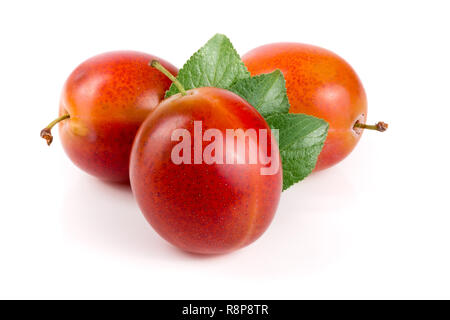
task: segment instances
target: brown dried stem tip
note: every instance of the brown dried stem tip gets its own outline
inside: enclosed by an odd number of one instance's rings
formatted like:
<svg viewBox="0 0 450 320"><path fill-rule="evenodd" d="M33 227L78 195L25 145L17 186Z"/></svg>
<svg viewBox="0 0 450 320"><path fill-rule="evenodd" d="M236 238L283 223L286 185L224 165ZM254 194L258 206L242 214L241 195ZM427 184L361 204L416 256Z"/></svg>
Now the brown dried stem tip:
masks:
<svg viewBox="0 0 450 320"><path fill-rule="evenodd" d="M53 137L51 133L51 130L57 123L71 117L70 116L69 114L64 114L51 122L48 126L41 130L40 135L42 138L46 140L48 145L50 146L53 140Z"/></svg>
<svg viewBox="0 0 450 320"><path fill-rule="evenodd" d="M387 130L388 128L388 124L384 122L380 121L374 125L369 125L358 122L355 123L354 127L357 128L365 129L374 130L381 132L383 132Z"/></svg>
<svg viewBox="0 0 450 320"><path fill-rule="evenodd" d="M50 146L53 140L53 137L51 133L51 130L47 128L44 128L40 133L41 138L43 138L47 141L47 145L49 145Z"/></svg>

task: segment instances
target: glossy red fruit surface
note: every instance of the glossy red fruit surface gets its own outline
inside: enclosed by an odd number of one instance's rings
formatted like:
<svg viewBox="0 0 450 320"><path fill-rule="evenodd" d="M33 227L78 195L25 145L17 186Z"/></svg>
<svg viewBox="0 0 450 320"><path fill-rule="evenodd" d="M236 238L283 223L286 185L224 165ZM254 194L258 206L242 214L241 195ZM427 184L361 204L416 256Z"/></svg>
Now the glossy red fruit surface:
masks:
<svg viewBox="0 0 450 320"><path fill-rule="evenodd" d="M360 138L363 130L353 127L357 121L365 123L367 115L367 103L365 91L357 75L350 65L339 56L327 50L314 46L297 43L275 43L262 46L252 50L243 56L243 61L252 75L272 72L276 69L280 69L283 73L286 80L287 93L291 105L290 113L303 113L315 116L323 119L329 123L329 129L327 139L317 162L315 170L321 170L334 165L343 159L353 150Z"/></svg>
<svg viewBox="0 0 450 320"><path fill-rule="evenodd" d="M143 124L136 137L131 155L130 170L131 186L138 203L146 219L162 237L177 247L190 252L205 254L216 254L229 252L250 244L262 234L270 224L276 210L282 189L282 174L278 148L275 141L271 144L271 131L262 116L247 102L235 94L226 90L215 88L200 88L187 91L187 95L177 94L162 102ZM280 163L273 175L261 175L261 168L270 166L259 161L255 164L232 164L223 160L224 164L212 163L194 164L194 121L201 121L203 133L210 129L218 129L224 136L223 142L224 158L227 153L235 161L238 156L234 148L225 142L225 133L227 129L257 130L265 128L268 134L268 151L273 147L272 162ZM179 143L171 138L174 129L186 129L192 139L190 163L175 164L171 158L173 147ZM250 138L245 148L248 155L250 144L258 144L260 140ZM203 150L211 143L204 140L201 145Z"/></svg>
<svg viewBox="0 0 450 320"><path fill-rule="evenodd" d="M85 61L74 70L65 83L61 97L59 115L69 114L70 118L59 123L59 130L62 144L66 153L77 166L88 173L104 180L119 182L129 182L129 156L134 138L139 127L148 115L159 103L163 99L165 92L171 85L171 81L158 71L148 65L150 61L157 58L148 54L130 51L119 51L98 55ZM174 66L158 58L165 67L175 74L177 70Z"/></svg>

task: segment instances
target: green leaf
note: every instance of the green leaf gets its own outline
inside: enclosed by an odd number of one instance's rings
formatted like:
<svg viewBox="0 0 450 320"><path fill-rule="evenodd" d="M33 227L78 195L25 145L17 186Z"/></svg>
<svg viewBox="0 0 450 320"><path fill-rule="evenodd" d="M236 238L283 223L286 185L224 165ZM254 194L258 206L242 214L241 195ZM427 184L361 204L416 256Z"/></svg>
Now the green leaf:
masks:
<svg viewBox="0 0 450 320"><path fill-rule="evenodd" d="M235 84L230 87L230 90L238 94L254 106L265 119L272 129L279 129L273 131L274 135L278 137L279 146L283 170L283 190L302 180L311 173L315 166L327 135L328 125L325 121L314 117L302 114L288 114L290 106L287 95L284 76L279 69L269 74L264 74L245 79L238 80Z"/></svg>
<svg viewBox="0 0 450 320"><path fill-rule="evenodd" d="M268 74L264 74L236 81L228 90L233 91L245 99L258 110L260 114L264 117L279 113L288 113L290 106L287 95L284 76L280 70L276 70L273 72Z"/></svg>
<svg viewBox="0 0 450 320"><path fill-rule="evenodd" d="M250 77L250 74L236 51L230 41L225 35L217 34L212 38L188 60L178 74L177 78L186 90L202 87L215 87L227 89L237 80ZM173 83L166 93L166 98L180 92Z"/></svg>
<svg viewBox="0 0 450 320"><path fill-rule="evenodd" d="M177 78L186 90L203 87L215 87L227 89L241 96L257 109L267 122L273 130L273 134L278 138L283 170L283 190L302 180L311 173L316 164L318 155L321 151L328 132L328 124L320 119L302 114L288 114L290 107L286 90L285 80L281 71L277 70L271 73L251 77L248 71L228 38L222 34L217 34L189 59L179 72ZM174 84L165 94L168 97L179 92Z"/></svg>
<svg viewBox="0 0 450 320"><path fill-rule="evenodd" d="M323 120L310 116L302 114L278 114L267 117L266 120L270 127L279 130L279 148L282 161L283 175L283 191L298 182L302 180L311 173L314 168L327 136L328 128L328 123Z"/></svg>

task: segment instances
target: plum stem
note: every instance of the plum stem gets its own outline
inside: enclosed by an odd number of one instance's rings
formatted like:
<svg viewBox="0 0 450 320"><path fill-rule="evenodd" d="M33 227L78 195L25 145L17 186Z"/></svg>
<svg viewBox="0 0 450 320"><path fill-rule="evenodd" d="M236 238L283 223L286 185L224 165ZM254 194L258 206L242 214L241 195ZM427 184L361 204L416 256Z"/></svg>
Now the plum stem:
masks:
<svg viewBox="0 0 450 320"><path fill-rule="evenodd" d="M50 146L53 140L53 137L51 133L51 129L58 123L66 119L70 118L70 115L67 113L53 120L48 126L41 130L40 135L40 136L46 140L48 145Z"/></svg>
<svg viewBox="0 0 450 320"><path fill-rule="evenodd" d="M156 60L152 60L150 63L150 66L155 68L161 72L169 78L174 84L178 89L183 96L186 95L186 91L185 89L179 80L166 69L160 62Z"/></svg>
<svg viewBox="0 0 450 320"><path fill-rule="evenodd" d="M354 126L356 128L366 129L380 131L378 132L383 132L387 130L388 128L388 124L384 122L379 122L374 125L370 125L362 123L361 123L357 121Z"/></svg>

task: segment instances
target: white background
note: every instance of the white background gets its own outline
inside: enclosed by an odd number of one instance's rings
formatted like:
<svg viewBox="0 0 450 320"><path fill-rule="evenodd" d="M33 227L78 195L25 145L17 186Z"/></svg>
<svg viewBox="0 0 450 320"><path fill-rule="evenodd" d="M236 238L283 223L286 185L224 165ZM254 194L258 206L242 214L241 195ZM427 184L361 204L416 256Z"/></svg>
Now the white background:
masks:
<svg viewBox="0 0 450 320"><path fill-rule="evenodd" d="M2 112L0 230L0 298L212 298L345 298L450 298L450 233L448 125L450 114L449 96L450 86L449 8L447 1L230 1L128 1L2 1L0 5L0 100ZM370 123L382 120L391 124L387 133L366 132L354 152L337 166L309 177L284 193L274 221L263 237L247 248L224 256L201 257L180 252L160 238L144 220L129 189L101 182L76 168L64 154L57 133L50 149L39 136L39 130L57 115L60 91L66 78L77 65L91 56L110 50L131 49L155 54L181 67L188 57L217 32L228 34L240 54L262 44L283 41L311 43L330 49L345 58L359 74L368 95Z"/></svg>

